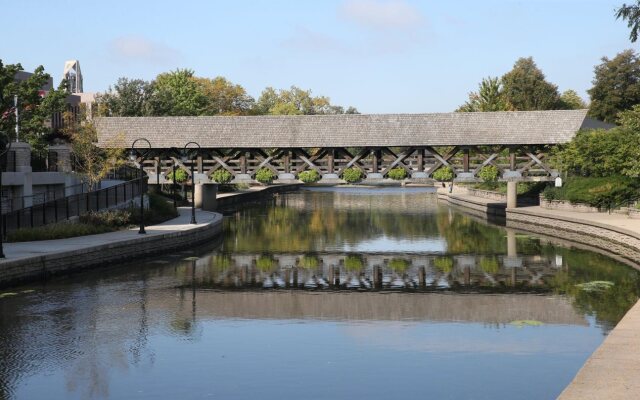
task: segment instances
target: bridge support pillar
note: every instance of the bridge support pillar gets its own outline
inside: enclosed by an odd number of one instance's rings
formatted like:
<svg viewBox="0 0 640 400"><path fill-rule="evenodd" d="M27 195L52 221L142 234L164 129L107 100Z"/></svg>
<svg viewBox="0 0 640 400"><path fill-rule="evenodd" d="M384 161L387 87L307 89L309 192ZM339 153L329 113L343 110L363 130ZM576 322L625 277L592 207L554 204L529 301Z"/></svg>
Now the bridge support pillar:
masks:
<svg viewBox="0 0 640 400"><path fill-rule="evenodd" d="M204 184L196 184L195 187L194 199L196 208L200 208L205 211L215 211L217 207L217 202L216 198L218 185L213 183L206 183Z"/></svg>
<svg viewBox="0 0 640 400"><path fill-rule="evenodd" d="M507 208L516 208L517 206L517 181L508 181L507 184Z"/></svg>

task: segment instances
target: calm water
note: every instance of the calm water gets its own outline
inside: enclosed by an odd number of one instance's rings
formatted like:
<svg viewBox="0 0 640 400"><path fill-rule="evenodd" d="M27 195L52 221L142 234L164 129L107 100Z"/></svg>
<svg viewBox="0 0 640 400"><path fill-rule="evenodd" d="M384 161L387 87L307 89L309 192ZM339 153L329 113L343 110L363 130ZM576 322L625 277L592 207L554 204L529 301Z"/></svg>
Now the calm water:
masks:
<svg viewBox="0 0 640 400"><path fill-rule="evenodd" d="M200 249L54 280L42 285L20 287L0 295L0 399L252 399L379 399L386 398L483 399L554 399L639 296L640 276L636 271L600 254L563 247L551 240L497 227L436 203L435 195L422 189L339 189L307 191L277 196L266 202L227 212L225 237Z"/></svg>

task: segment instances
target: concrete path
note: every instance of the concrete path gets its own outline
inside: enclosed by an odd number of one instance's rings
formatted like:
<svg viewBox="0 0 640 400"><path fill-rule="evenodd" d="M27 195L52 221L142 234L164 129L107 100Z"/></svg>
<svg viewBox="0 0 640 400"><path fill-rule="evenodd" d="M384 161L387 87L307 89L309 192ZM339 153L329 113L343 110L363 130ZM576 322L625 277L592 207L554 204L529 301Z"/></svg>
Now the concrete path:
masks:
<svg viewBox="0 0 640 400"><path fill-rule="evenodd" d="M0 260L0 265L7 262L17 260L38 256L88 248L111 243L133 239L142 236L138 232L139 228L137 228L93 235L54 240L48 240L32 242L5 243L3 247L6 258ZM216 219L223 218L220 214L196 210L196 221L199 223L195 225L190 224L191 214L191 208L187 207L179 207L180 214L177 218L170 220L158 225L148 226L145 228L147 237L172 232L185 231L208 224Z"/></svg>
<svg viewBox="0 0 640 400"><path fill-rule="evenodd" d="M609 334L603 343L591 356L583 366L574 379L558 398L562 400L640 399L640 301L638 301L613 330ZM517 208L545 216L590 224L596 224L640 236L640 219L633 219L623 214L616 214L566 211L562 210L552 210L535 206ZM453 193L455 197L486 204L495 204L497 200L492 200L468 195L458 191ZM447 192L439 190L441 194Z"/></svg>

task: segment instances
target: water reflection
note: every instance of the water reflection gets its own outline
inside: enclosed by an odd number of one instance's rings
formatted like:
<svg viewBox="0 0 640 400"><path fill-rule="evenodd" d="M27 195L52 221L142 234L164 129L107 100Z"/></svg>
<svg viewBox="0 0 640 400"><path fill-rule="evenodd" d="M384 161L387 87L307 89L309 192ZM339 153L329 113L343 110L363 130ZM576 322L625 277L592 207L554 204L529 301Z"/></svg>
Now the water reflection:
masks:
<svg viewBox="0 0 640 400"><path fill-rule="evenodd" d="M301 398L416 398L555 398L610 329L636 300L640 291L639 273L603 255L562 246L553 240L504 229L437 205L433 196L414 191L355 191L333 193L305 192L279 196L270 201L229 212L222 244L83 274L14 290L16 294L0 297L0 399L131 398L289 398L294 391ZM604 290L585 290L584 282L611 281ZM331 382L327 384L309 387L309 382ZM398 381L424 384L392 384Z"/></svg>

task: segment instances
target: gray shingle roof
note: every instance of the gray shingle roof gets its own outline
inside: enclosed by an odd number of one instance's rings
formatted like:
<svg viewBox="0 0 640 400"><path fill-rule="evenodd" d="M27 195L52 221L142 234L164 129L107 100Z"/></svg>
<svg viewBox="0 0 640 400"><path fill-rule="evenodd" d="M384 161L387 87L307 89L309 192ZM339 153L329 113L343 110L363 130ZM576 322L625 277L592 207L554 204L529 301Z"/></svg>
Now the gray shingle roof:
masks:
<svg viewBox="0 0 640 400"><path fill-rule="evenodd" d="M330 147L475 145L504 145L555 144L568 142L588 120L586 116L587 110L560 110L552 111L466 113L345 115L273 116L164 117L110 117L96 118L95 123L98 131L99 145L107 147L111 138L120 133L124 134L124 142L129 143L140 137L148 138L154 148L182 147L189 141L196 141L204 148Z"/></svg>

